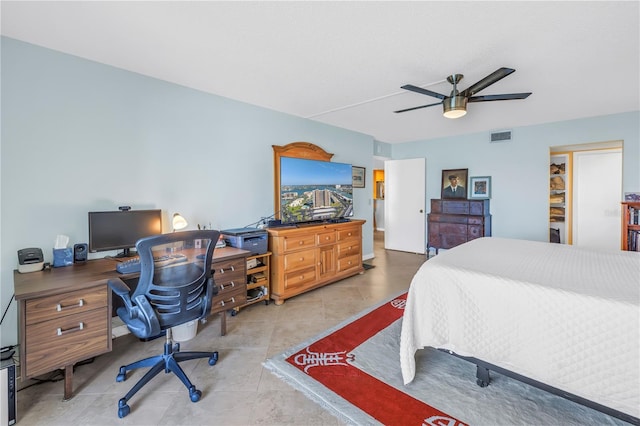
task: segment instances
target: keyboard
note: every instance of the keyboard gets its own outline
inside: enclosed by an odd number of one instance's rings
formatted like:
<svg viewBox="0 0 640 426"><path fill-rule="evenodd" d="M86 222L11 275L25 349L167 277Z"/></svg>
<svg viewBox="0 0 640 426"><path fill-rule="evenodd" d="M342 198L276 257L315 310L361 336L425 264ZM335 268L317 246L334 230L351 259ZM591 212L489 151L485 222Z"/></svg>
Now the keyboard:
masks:
<svg viewBox="0 0 640 426"><path fill-rule="evenodd" d="M125 274L137 273L141 271L141 264L139 256L131 259L121 262L116 265L116 270L118 273ZM166 255L154 257L154 262L155 268L160 268L165 267L172 264L179 263L187 261L187 257L182 254L169 254L171 255Z"/></svg>

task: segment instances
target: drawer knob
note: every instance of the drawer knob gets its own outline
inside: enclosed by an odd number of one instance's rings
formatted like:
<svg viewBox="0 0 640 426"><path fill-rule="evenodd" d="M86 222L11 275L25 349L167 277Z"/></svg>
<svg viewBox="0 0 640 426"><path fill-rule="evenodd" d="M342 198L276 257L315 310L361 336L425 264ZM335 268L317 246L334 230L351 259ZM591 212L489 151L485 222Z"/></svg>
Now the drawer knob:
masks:
<svg viewBox="0 0 640 426"><path fill-rule="evenodd" d="M84 325L81 321L78 326L65 330L60 329L62 328L57 328L57 335L59 336L63 336L61 335L66 334L72 332L83 330L84 326Z"/></svg>
<svg viewBox="0 0 640 426"><path fill-rule="evenodd" d="M304 259L304 257L302 257L298 260L302 262Z"/></svg>
<svg viewBox="0 0 640 426"><path fill-rule="evenodd" d="M80 299L78 303L79 304L73 305L64 306L60 303L59 302L56 306L56 310L59 312L60 312L64 309L80 307L84 306L84 300L82 299Z"/></svg>
<svg viewBox="0 0 640 426"><path fill-rule="evenodd" d="M353 234L350 232L349 231L347 235L350 236Z"/></svg>
<svg viewBox="0 0 640 426"><path fill-rule="evenodd" d="M330 238L331 237L327 236L326 235L325 240L329 240Z"/></svg>

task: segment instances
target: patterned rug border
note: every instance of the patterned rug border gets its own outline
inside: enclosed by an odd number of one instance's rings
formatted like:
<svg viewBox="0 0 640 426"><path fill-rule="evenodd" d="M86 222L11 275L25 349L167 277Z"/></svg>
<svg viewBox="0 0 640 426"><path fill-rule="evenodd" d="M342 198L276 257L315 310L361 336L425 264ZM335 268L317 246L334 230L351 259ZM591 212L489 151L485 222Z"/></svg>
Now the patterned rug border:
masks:
<svg viewBox="0 0 640 426"><path fill-rule="evenodd" d="M327 375L306 373L308 366L304 369L300 366L296 367L289 358L295 355L294 359L303 358L313 358L314 352L308 349L314 345L323 347L323 339L335 334L339 335L341 330L352 327L374 311L390 307L403 310L407 292L402 292L388 300L373 306L305 341L267 360L263 364L270 372L296 389L347 424L383 424L380 419L372 416L387 417L389 410L380 410L379 406L394 397L402 399L403 405L412 406L411 412L412 421L427 422L427 424L441 424L464 425L464 424L435 408L411 397L360 370L348 362L337 362L332 356L344 356L346 360L350 355L349 351L322 353L335 362L332 367L345 370L347 376L356 375L361 378L357 380L327 380ZM336 392L342 391L346 395L358 394L353 387L355 381L362 380L362 376L367 383L367 387L381 388L382 401L374 402L367 401L351 402ZM362 343L398 321L402 318L401 314L393 318L390 323L379 328L371 328L362 334L367 336ZM398 411L399 404L392 404L386 408L395 406ZM388 319L389 314L383 312L381 315ZM431 417L419 417L421 413ZM364 410L373 411L370 415ZM402 416L397 410L396 415ZM331 339L341 339L335 336ZM316 365L312 365L314 372ZM361 344L357 343L354 349ZM397 417L391 417L398 421Z"/></svg>

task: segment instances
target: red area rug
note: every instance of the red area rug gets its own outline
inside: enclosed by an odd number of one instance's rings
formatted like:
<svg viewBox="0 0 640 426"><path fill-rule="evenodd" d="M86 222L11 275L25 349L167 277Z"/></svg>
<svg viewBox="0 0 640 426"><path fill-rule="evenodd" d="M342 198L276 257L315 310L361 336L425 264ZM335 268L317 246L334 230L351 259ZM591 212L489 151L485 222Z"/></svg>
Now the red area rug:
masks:
<svg viewBox="0 0 640 426"><path fill-rule="evenodd" d="M298 380L303 379L311 379L326 389L302 390L308 395L343 419L357 424L370 423L368 416L383 424L415 424L461 426L465 423L391 386L359 368L355 361L355 349L402 317L406 298L406 293L382 305L324 336L304 345L291 354L283 354L279 358L289 366L283 370L296 369L301 376ZM268 360L265 366L281 377L283 376L282 366L278 367L276 359ZM327 392L334 393L333 397L344 399L344 401L331 401L332 395L327 396ZM349 410L345 410L345 404L354 406Z"/></svg>
<svg viewBox="0 0 640 426"><path fill-rule="evenodd" d="M406 293L379 306L372 308L317 336L266 361L264 365L267 369L348 424L367 425L381 424L392 425L453 426L472 425L626 425L626 423L565 399L493 372L491 385L483 389L475 384L475 365L434 349L426 348L416 353L417 377L406 387L402 382L399 357L399 340Z"/></svg>

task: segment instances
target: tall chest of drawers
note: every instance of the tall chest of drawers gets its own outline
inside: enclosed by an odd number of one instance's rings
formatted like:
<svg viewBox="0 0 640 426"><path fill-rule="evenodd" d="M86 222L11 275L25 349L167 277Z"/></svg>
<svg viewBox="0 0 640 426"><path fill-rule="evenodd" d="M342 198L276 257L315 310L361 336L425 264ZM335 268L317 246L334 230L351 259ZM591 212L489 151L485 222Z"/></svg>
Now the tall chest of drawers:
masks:
<svg viewBox="0 0 640 426"><path fill-rule="evenodd" d="M302 226L298 228L268 228L269 238L269 249L272 253L271 272L271 298L275 300L275 304L282 304L286 299L310 290L365 271L362 265L362 226L365 221L361 220L353 220L345 223Z"/></svg>
<svg viewBox="0 0 640 426"><path fill-rule="evenodd" d="M431 199L431 211L428 216L428 246L437 249L449 249L473 239L491 235L491 216L489 212L489 200L455 200Z"/></svg>

